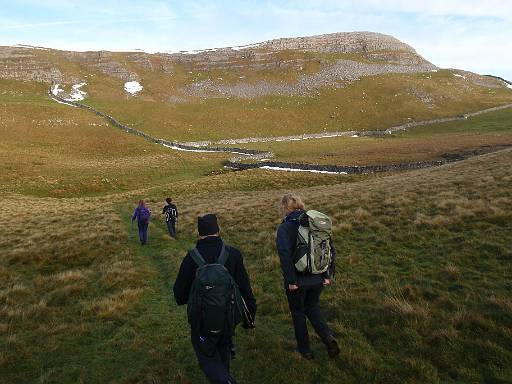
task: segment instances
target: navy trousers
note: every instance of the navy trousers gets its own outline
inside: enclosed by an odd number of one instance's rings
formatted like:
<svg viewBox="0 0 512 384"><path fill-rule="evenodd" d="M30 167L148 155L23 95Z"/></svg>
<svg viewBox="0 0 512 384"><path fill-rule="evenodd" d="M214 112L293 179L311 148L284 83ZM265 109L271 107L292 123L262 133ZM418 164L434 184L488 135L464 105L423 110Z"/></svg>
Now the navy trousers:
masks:
<svg viewBox="0 0 512 384"><path fill-rule="evenodd" d="M323 285L316 285L312 286L301 286L298 290L291 292L286 289L286 293L292 317L298 349L300 353L311 353L306 318L307 317L310 321L313 327L324 343L328 343L333 338L332 333L322 315L319 306L319 301L320 295L323 289Z"/></svg>
<svg viewBox="0 0 512 384"><path fill-rule="evenodd" d="M191 335L192 344L194 348L198 361L199 365L211 384L236 384L236 382L229 372L231 355L232 339L231 335L227 332L223 334L209 337L202 336L193 331Z"/></svg>
<svg viewBox="0 0 512 384"><path fill-rule="evenodd" d="M147 243L147 239L148 223L146 222L147 223L138 222L138 226L139 238L141 242L141 244L145 244Z"/></svg>

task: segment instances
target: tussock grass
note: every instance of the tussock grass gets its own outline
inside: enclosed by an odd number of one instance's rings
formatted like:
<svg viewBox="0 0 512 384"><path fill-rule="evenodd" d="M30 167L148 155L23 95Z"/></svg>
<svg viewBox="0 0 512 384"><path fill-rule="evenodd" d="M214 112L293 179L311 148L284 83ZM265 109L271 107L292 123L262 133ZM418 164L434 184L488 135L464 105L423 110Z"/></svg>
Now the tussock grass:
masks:
<svg viewBox="0 0 512 384"><path fill-rule="evenodd" d="M399 287L388 287L388 292L385 296L383 304L384 308L392 313L397 315L403 318L426 318L428 315L428 309L423 306L416 305L410 302L404 293Z"/></svg>
<svg viewBox="0 0 512 384"><path fill-rule="evenodd" d="M97 315L103 318L113 318L121 315L130 307L132 303L137 301L143 290L139 288L135 289L128 288L119 292L94 302L84 304L85 309L93 310Z"/></svg>
<svg viewBox="0 0 512 384"><path fill-rule="evenodd" d="M78 282L83 280L87 278L87 274L91 272L87 270L68 270L46 277L59 283L69 283Z"/></svg>
<svg viewBox="0 0 512 384"><path fill-rule="evenodd" d="M446 271L449 278L453 280L456 280L459 276L460 271L458 267L455 265L451 263L448 263L445 268L445 272Z"/></svg>

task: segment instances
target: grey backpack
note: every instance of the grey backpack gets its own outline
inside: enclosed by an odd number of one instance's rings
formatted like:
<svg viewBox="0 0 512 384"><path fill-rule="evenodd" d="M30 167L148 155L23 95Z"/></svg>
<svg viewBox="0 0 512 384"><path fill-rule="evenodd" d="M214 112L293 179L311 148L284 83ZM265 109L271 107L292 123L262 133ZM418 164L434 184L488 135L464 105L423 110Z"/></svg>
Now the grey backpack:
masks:
<svg viewBox="0 0 512 384"><path fill-rule="evenodd" d="M299 219L299 225L296 248L294 255L294 259L295 267L298 271L313 274L322 274L328 270L332 261L331 236L332 230L332 221L328 216L320 212L313 210L309 210L301 215Z"/></svg>

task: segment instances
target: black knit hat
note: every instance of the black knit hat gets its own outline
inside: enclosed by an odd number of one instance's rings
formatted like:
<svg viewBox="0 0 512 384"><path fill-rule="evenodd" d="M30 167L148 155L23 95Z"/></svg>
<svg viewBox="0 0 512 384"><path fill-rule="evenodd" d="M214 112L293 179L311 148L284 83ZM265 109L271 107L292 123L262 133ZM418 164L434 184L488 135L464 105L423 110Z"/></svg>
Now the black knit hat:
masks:
<svg viewBox="0 0 512 384"><path fill-rule="evenodd" d="M198 217L198 230L199 236L206 236L213 235L219 232L219 227L217 222L217 218L215 214L207 214L201 217Z"/></svg>

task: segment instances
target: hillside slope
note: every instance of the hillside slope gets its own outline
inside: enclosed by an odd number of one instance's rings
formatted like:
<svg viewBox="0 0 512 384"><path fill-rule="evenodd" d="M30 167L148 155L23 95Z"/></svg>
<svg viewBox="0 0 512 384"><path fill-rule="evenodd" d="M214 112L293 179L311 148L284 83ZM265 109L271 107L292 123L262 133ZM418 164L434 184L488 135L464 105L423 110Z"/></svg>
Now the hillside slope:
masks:
<svg viewBox="0 0 512 384"><path fill-rule="evenodd" d="M417 54L413 48L390 36L366 32L353 32L301 38L280 39L244 47L212 49L193 53L151 54L140 52L74 52L18 47L0 47L0 79L35 82L46 85L57 84L67 93L71 93L73 85L84 84L80 89L87 94L86 103L114 116L125 123L162 138L180 140L216 140L254 136L266 136L311 133L326 131L377 129L400 124L412 119L421 120L462 114L512 102L512 90L501 80L458 70L441 70ZM138 81L144 89L134 95L123 90L127 81ZM16 92L16 82L0 81L6 92Z"/></svg>
<svg viewBox="0 0 512 384"><path fill-rule="evenodd" d="M205 383L190 345L185 309L175 305L170 291L182 257L195 243L197 215L217 212L224 240L242 249L259 307L254 332L236 331L238 357L233 363L234 377L245 383L512 383L512 302L510 298L512 265L512 107L476 115L463 114L512 103L512 90L501 80L458 70L436 68L407 45L389 36L363 32L269 41L245 47L221 48L192 53L70 52L22 47L0 47L0 203L4 219L0 229L0 382L5 383ZM315 360L304 362L294 351L293 331L284 294L274 241L279 196L291 190L301 193L310 207L327 213L334 219L334 240L338 249L336 283L324 292L322 307L343 349L339 360L327 360L319 341L313 337ZM79 101L141 132L169 140L202 141L273 152L276 160L319 164L372 165L473 158L429 169L351 175L223 169L223 162L233 154L177 151L125 131L93 112L49 98L49 87L63 97L86 98ZM154 211L147 247L140 247L130 223L130 213L142 197ZM179 240L170 241L159 212L166 196L171 196L180 207ZM307 133L322 134L339 131L347 136L290 142L278 138ZM125 83L137 81L144 88L132 94L125 90ZM415 129L386 134L386 129L406 123ZM456 116L439 124L417 125L418 121Z"/></svg>
<svg viewBox="0 0 512 384"><path fill-rule="evenodd" d="M214 210L219 216L224 239L243 250L259 307L255 332L237 332L238 357L233 364L234 375L245 383L312 382L321 377L323 383L406 383L506 382L512 380L510 281L512 224L510 163L512 152L507 150L444 167L350 183L298 188L305 176L282 177L262 171L214 176L131 193L84 199L31 199L17 195L3 196L0 201L11 225L0 227L1 248L0 267L0 371L4 383L34 382L67 383L142 382L204 383L204 378L195 363L188 336L185 310L174 305L169 292L182 255L194 243L196 215ZM296 368L300 358L294 351L293 333L285 301L273 236L278 219L275 202L284 191L294 186L313 207L333 216L338 253L336 283L326 291L322 305L343 349L340 359L335 361L320 358ZM129 227L129 214L138 196L146 196L155 212L169 189L182 210L179 241L168 241L162 221L156 217L150 229L150 247L141 249ZM316 337L312 347L319 358L325 353Z"/></svg>

